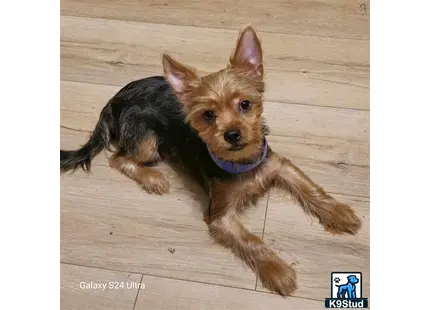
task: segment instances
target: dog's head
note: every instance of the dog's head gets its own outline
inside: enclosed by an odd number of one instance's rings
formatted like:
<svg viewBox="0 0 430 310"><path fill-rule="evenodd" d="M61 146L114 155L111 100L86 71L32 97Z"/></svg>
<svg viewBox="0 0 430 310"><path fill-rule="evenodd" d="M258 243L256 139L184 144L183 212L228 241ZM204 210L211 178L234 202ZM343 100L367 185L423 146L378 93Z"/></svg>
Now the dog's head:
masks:
<svg viewBox="0 0 430 310"><path fill-rule="evenodd" d="M347 278L349 283L353 284L357 284L359 281L359 279L354 275L349 275Z"/></svg>
<svg viewBox="0 0 430 310"><path fill-rule="evenodd" d="M253 28L247 27L239 35L235 50L230 59L229 65L223 70L204 76L199 76L194 69L178 62L165 53L163 57L163 64L165 77L173 89L176 96L183 105L187 120L191 127L195 129L214 155L224 160L237 161L244 161L260 153L264 138L262 114L263 110L263 96L264 90L262 52L261 45Z"/></svg>

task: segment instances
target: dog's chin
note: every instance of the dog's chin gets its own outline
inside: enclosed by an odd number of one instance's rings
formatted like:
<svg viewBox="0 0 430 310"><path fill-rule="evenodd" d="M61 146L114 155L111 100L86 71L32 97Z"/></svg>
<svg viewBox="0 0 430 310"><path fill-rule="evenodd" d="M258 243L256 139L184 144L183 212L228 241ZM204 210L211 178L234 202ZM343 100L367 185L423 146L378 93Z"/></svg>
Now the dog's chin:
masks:
<svg viewBox="0 0 430 310"><path fill-rule="evenodd" d="M226 150L233 152L238 152L244 150L244 148L249 144L239 144L232 146Z"/></svg>
<svg viewBox="0 0 430 310"><path fill-rule="evenodd" d="M239 163L246 163L255 161L261 153L261 147L259 144L247 143L243 143L245 144L240 144L226 147L222 148L217 148L217 150L212 152L217 158L228 161Z"/></svg>

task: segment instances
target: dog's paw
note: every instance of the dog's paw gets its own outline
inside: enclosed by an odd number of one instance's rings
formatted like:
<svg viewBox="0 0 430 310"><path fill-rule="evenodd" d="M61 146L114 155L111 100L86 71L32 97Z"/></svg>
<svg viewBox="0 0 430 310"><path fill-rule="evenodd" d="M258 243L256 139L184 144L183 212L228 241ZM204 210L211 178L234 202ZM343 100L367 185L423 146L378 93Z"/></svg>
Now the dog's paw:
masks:
<svg viewBox="0 0 430 310"><path fill-rule="evenodd" d="M280 259L273 259L275 260L262 261L258 263L258 274L261 281L264 287L283 296L287 296L292 295L297 288L296 279L296 273L294 269L290 266Z"/></svg>
<svg viewBox="0 0 430 310"><path fill-rule="evenodd" d="M142 187L150 194L154 193L155 194L162 195L169 192L170 188L170 184L167 177L163 172L156 170L150 172L150 174L146 174L143 178L142 182L141 183Z"/></svg>
<svg viewBox="0 0 430 310"><path fill-rule="evenodd" d="M333 234L340 234L347 233L353 235L355 235L361 227L361 221L350 206L346 205L347 204L337 203L330 212L330 216L328 220L322 222L325 229L329 232Z"/></svg>

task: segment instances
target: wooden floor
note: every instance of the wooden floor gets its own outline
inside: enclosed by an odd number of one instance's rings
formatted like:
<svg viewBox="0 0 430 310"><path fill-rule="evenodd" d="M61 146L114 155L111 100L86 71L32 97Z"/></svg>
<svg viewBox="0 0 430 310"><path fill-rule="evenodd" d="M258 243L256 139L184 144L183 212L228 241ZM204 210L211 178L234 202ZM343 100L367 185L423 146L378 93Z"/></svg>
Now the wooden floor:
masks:
<svg viewBox="0 0 430 310"><path fill-rule="evenodd" d="M294 202L285 200L272 191L244 216L245 225L253 232L260 235L287 261L294 265L298 273L298 289L294 297L284 299L263 289L253 272L246 268L229 252L213 243L209 236L202 212L208 201L193 183L176 174L167 167L173 188L168 196L148 195L130 180L108 168L105 153L95 159L91 176L80 172L61 176L61 309L324 309L324 298L330 297L330 272L335 271L362 271L364 298L369 295L369 0L315 0L266 1L260 0L195 1L121 0L61 0L61 148L74 149L85 142L107 100L124 85L132 80L162 73L160 53L167 51L177 58L206 72L218 70L225 66L240 29L251 22L262 39L267 77L265 112L272 133L269 139L272 148L291 159L336 198L349 203L356 209L363 221L363 228L357 236L331 236L314 220L308 218ZM92 282L107 285L106 289L79 287Z"/></svg>

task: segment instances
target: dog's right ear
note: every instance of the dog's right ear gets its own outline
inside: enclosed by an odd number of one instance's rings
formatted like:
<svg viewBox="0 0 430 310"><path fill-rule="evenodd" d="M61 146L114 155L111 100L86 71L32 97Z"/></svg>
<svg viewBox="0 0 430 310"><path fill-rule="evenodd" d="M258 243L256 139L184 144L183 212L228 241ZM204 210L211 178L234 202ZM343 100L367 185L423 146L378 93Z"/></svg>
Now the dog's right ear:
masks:
<svg viewBox="0 0 430 310"><path fill-rule="evenodd" d="M232 67L242 68L253 74L258 78L262 78L263 74L263 55L262 50L261 43L254 29L250 25L240 32L236 45L235 53L230 57L230 63Z"/></svg>
<svg viewBox="0 0 430 310"><path fill-rule="evenodd" d="M163 54L163 62L164 76L165 78L173 89L177 97L181 102L185 104L188 96L191 92L199 83L199 77L193 68L184 65L175 60L167 54Z"/></svg>

